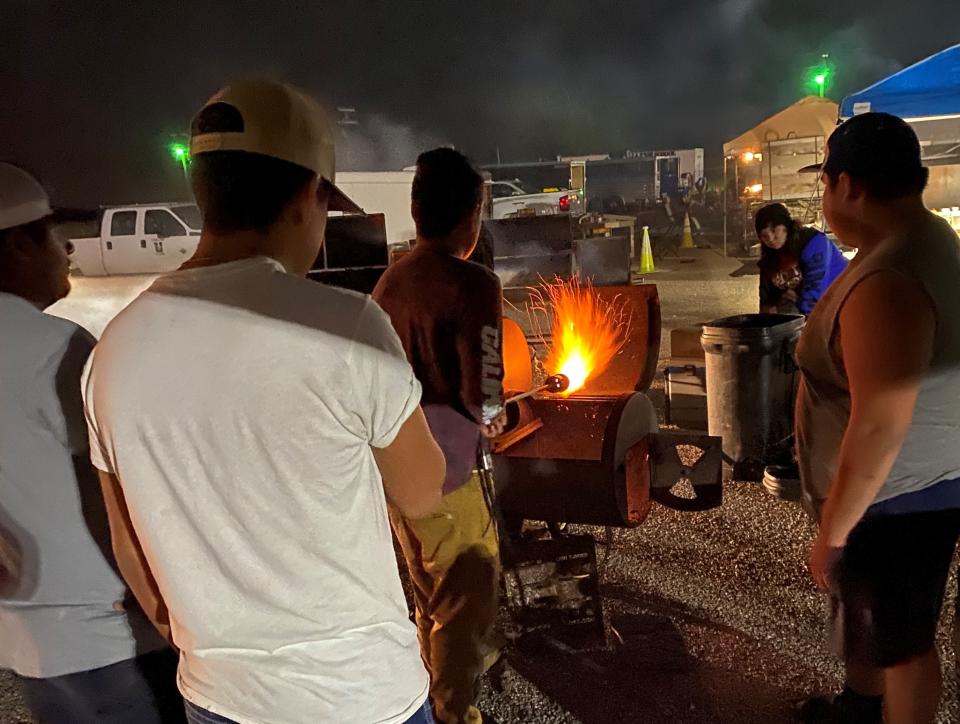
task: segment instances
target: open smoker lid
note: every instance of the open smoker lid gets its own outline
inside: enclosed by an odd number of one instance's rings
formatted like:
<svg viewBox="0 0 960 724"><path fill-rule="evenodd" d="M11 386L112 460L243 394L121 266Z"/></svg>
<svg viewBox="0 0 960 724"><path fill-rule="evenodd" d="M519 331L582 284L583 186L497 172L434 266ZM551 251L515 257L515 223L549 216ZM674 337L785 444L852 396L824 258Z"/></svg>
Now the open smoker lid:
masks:
<svg viewBox="0 0 960 724"><path fill-rule="evenodd" d="M594 287L601 300L610 301L616 299L627 304L627 311L630 316L630 324L626 343L605 371L589 381L581 394L594 395L613 395L636 391L644 392L649 389L656 374L661 342L661 312L658 292L656 284L641 284L643 285Z"/></svg>
<svg viewBox="0 0 960 724"><path fill-rule="evenodd" d="M658 292L655 284L595 287L594 290L602 300L625 305L630 322L626 342L605 371L588 381L585 388L577 392L572 396L609 396L648 390L655 376L659 357L661 333L661 318ZM530 353L524 333L515 321L505 317L503 324L504 387L508 391L523 391L532 387Z"/></svg>

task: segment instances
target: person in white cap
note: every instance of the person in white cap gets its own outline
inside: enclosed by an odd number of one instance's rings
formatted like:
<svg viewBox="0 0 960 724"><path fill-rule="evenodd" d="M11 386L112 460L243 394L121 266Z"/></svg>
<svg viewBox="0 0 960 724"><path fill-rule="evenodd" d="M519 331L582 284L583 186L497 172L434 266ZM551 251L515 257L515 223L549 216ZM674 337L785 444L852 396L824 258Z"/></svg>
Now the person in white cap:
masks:
<svg viewBox="0 0 960 724"><path fill-rule="evenodd" d="M283 84L257 80L234 83L214 95L194 118L191 131L192 179L204 226L196 254L182 269L162 277L108 325L93 356L84 393L94 462L105 486L121 571L148 612L162 622L168 612L172 639L181 651L179 682L190 722L400 724L433 722L427 700L429 683L402 590L388 522L387 498L408 517L427 516L438 506L446 464L419 407L421 390L387 316L369 297L304 280L322 245L328 210L358 211L335 185L334 129L313 99Z"/></svg>
<svg viewBox="0 0 960 724"><path fill-rule="evenodd" d="M52 231L50 202L42 186L29 174L10 163L0 163L0 460L0 666L17 674L29 709L38 722L93 724L103 722L183 722L183 704L175 685L176 657L129 597L113 561L99 483L90 462L80 389L81 372L95 341L87 331L69 321L42 312L70 291L67 245Z"/></svg>

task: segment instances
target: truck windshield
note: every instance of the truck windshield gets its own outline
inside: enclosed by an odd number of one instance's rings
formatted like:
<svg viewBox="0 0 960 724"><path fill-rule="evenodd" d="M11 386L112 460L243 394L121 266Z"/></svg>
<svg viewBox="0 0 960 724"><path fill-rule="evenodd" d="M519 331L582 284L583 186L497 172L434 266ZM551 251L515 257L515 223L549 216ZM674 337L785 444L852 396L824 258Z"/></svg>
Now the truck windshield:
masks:
<svg viewBox="0 0 960 724"><path fill-rule="evenodd" d="M171 211L184 222L187 227L192 230L200 230L202 226L201 216L198 207L192 204L185 204L171 207Z"/></svg>

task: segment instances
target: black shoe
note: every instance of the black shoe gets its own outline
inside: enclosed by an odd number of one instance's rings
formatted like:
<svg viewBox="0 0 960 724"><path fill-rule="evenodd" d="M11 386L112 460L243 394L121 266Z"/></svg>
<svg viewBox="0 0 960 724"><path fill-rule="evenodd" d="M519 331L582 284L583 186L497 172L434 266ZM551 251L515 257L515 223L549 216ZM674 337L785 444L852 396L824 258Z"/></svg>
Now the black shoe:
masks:
<svg viewBox="0 0 960 724"><path fill-rule="evenodd" d="M764 473L777 480L798 480L800 477L799 466L795 463L789 463L787 464L765 466Z"/></svg>

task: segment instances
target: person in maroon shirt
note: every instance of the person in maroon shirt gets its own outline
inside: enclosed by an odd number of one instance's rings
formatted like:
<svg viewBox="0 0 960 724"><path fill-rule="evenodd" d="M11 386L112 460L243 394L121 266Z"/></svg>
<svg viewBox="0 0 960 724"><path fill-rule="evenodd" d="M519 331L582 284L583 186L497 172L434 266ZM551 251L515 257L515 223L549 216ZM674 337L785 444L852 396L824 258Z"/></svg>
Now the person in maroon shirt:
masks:
<svg viewBox="0 0 960 724"><path fill-rule="evenodd" d="M420 155L412 191L412 211L417 229L416 247L387 270L372 294L390 317L423 390L421 403L433 434L446 457L447 471L440 511L426 518L410 519L391 509L391 521L407 561L413 585L421 653L431 675L431 695L436 719L446 724L483 721L475 705L479 677L498 655L493 635L498 600L499 554L496 527L486 503L476 465L481 436L494 437L503 428L501 337L502 300L499 281L491 271L466 259L473 253L479 238L483 185L482 177L461 153L444 147Z"/></svg>

